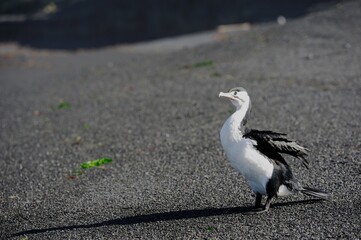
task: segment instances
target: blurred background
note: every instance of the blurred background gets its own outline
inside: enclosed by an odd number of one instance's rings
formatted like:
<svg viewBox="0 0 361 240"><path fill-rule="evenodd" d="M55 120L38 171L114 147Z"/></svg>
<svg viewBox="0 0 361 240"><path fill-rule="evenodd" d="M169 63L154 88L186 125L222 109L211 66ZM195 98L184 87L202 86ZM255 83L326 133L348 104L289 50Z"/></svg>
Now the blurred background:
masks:
<svg viewBox="0 0 361 240"><path fill-rule="evenodd" d="M136 1L122 0L0 0L0 42L14 42L18 44L35 48L58 49L64 49L71 50L76 49L97 48L111 45L132 43L215 29L219 25L239 23L253 23L269 21L275 21L279 16L290 19L299 17L311 11L316 11L321 8L328 7L338 1L312 0L295 1L279 0L196 0L140 0Z"/></svg>

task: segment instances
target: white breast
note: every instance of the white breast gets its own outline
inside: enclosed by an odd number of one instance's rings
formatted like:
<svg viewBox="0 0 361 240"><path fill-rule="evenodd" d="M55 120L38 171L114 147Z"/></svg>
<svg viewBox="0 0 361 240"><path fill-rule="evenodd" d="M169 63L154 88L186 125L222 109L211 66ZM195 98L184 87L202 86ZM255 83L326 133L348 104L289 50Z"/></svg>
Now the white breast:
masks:
<svg viewBox="0 0 361 240"><path fill-rule="evenodd" d="M255 142L249 139L242 138L241 132L237 131L238 132L231 131L229 123L227 127L227 121L222 128L221 133L221 143L224 149L228 159L233 167L241 173L245 177L248 184L254 192L266 195L266 187L267 183L271 177L273 172L273 165L268 158L259 152L254 146Z"/></svg>

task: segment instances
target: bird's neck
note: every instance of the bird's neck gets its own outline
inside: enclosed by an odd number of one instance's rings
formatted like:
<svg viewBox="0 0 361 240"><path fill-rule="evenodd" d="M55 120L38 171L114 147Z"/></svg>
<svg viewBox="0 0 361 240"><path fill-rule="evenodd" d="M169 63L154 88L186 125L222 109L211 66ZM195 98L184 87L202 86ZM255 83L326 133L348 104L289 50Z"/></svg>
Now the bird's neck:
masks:
<svg viewBox="0 0 361 240"><path fill-rule="evenodd" d="M223 132L234 139L239 139L244 133L243 134L244 121L248 112L248 110L249 104L247 103L242 106L242 107L237 109L227 120L223 128L222 129Z"/></svg>

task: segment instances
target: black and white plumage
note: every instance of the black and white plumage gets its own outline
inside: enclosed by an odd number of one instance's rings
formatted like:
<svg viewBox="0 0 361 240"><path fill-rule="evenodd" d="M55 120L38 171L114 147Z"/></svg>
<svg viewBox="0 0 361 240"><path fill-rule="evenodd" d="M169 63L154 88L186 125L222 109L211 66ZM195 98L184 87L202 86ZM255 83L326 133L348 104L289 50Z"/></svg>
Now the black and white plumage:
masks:
<svg viewBox="0 0 361 240"><path fill-rule="evenodd" d="M286 138L286 134L270 131L248 130L245 127L247 116L250 110L250 99L245 89L239 87L232 89L225 93L221 92L218 96L229 99L236 108L236 111L227 119L222 128L220 133L221 143L226 155L232 166L240 172L245 177L248 184L256 195L255 207L260 212L269 210L272 199L279 196L285 196L299 192L323 199L329 199L329 194L313 189L302 186L293 175L290 167L281 154L287 154L302 160L303 164L308 168L309 162L305 159L309 150L293 141ZM262 210L260 208L263 195L267 196L266 203Z"/></svg>

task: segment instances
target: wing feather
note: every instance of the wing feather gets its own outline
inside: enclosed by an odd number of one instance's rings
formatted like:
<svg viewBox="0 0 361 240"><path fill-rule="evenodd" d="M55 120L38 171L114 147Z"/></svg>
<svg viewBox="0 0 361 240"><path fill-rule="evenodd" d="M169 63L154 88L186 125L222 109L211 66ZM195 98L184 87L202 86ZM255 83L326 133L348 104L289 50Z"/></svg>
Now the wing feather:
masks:
<svg viewBox="0 0 361 240"><path fill-rule="evenodd" d="M256 148L265 155L277 161L278 160L285 164L285 160L281 157L280 159L278 156L280 153L287 154L302 160L303 165L308 169L309 163L306 158L308 149L300 145L294 141L286 138L286 134L270 131L261 131L252 129L247 132L243 137L248 138L255 140L257 144Z"/></svg>

